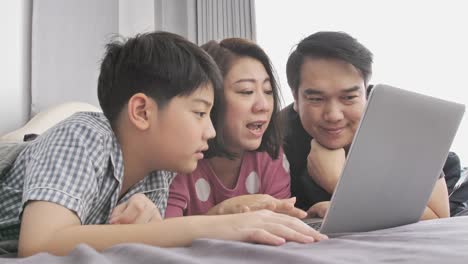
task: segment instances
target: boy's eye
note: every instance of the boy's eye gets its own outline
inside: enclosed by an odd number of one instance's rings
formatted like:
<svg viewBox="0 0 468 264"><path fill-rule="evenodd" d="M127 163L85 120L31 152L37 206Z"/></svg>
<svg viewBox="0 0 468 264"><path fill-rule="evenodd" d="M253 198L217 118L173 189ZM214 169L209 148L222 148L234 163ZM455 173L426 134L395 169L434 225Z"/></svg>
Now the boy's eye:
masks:
<svg viewBox="0 0 468 264"><path fill-rule="evenodd" d="M195 114L201 118L205 117L207 113L205 112L194 112Z"/></svg>

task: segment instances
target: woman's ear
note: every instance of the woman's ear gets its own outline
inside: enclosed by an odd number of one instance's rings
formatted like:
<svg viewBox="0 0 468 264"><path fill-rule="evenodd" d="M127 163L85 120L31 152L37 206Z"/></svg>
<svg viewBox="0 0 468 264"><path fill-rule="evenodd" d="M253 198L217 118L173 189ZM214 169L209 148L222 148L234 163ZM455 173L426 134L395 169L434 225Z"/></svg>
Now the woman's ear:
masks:
<svg viewBox="0 0 468 264"><path fill-rule="evenodd" d="M131 124L132 124L139 130L147 130L150 126L150 114L155 108L154 101L149 98L149 97L142 93L137 93L132 96L129 100L127 109L128 113L128 118Z"/></svg>

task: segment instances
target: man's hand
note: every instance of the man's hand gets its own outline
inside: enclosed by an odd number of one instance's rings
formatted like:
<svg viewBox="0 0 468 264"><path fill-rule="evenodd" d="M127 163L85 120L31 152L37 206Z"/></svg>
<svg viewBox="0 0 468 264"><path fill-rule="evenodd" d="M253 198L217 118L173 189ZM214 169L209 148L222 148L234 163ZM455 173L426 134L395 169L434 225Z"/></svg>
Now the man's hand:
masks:
<svg viewBox="0 0 468 264"><path fill-rule="evenodd" d="M250 195L244 195L238 196L228 199L213 207L209 210L207 214L229 214L242 213L251 211L255 211L265 209L279 213L286 214L295 217L299 218L303 218L307 216L307 213L300 209L294 207L295 201L296 203L296 198L294 197L287 199L277 199L269 195L263 194L252 194Z"/></svg>
<svg viewBox="0 0 468 264"><path fill-rule="evenodd" d="M310 217L317 217L324 218L327 213L330 206L330 201L325 201L314 204L312 207L311 206L307 212Z"/></svg>
<svg viewBox="0 0 468 264"><path fill-rule="evenodd" d="M320 186L329 193L332 194L336 186L340 176L346 160L345 152L343 148L332 150L326 148L321 145L314 139L311 142L311 150L307 158L307 168L309 176Z"/></svg>
<svg viewBox="0 0 468 264"><path fill-rule="evenodd" d="M109 223L112 224L141 224L156 221L162 221L162 218L158 209L154 203L150 200L143 193L138 193L130 197L129 200L115 207L111 215Z"/></svg>

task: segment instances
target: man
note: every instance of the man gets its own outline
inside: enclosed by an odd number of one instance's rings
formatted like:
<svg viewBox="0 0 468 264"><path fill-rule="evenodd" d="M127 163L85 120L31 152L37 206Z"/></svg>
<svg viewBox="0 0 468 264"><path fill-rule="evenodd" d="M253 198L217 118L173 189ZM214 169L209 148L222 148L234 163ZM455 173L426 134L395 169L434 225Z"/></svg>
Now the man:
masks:
<svg viewBox="0 0 468 264"><path fill-rule="evenodd" d="M367 89L372 72L372 53L355 39L347 34L340 32L319 32L309 36L301 41L289 57L286 70L288 82L294 97L294 103L283 110L282 114L286 130L285 135L284 150L290 163L292 196L297 196L298 207L306 209L313 205L308 211L323 216L327 209L328 203L323 201L329 201L338 181L345 162L347 152L351 144L367 102ZM446 184L442 176L437 182L422 218L423 219L449 217L448 197Z"/></svg>

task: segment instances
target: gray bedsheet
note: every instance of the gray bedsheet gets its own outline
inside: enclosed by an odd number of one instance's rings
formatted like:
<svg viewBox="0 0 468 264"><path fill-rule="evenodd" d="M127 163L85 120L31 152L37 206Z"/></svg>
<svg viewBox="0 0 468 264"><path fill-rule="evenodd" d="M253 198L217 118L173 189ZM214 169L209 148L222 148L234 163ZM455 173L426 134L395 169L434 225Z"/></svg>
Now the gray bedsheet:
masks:
<svg viewBox="0 0 468 264"><path fill-rule="evenodd" d="M80 245L66 257L58 257L43 253L24 259L0 259L0 263L164 263L201 263L205 264L214 263L308 263L438 263L449 264L468 263L468 215L446 219L426 221L400 227L372 232L355 234L306 245L294 243L288 243L279 247L267 246L236 242L209 240L196 240L191 247L166 249L138 244L124 244L115 246L102 252L98 252L85 245Z"/></svg>

